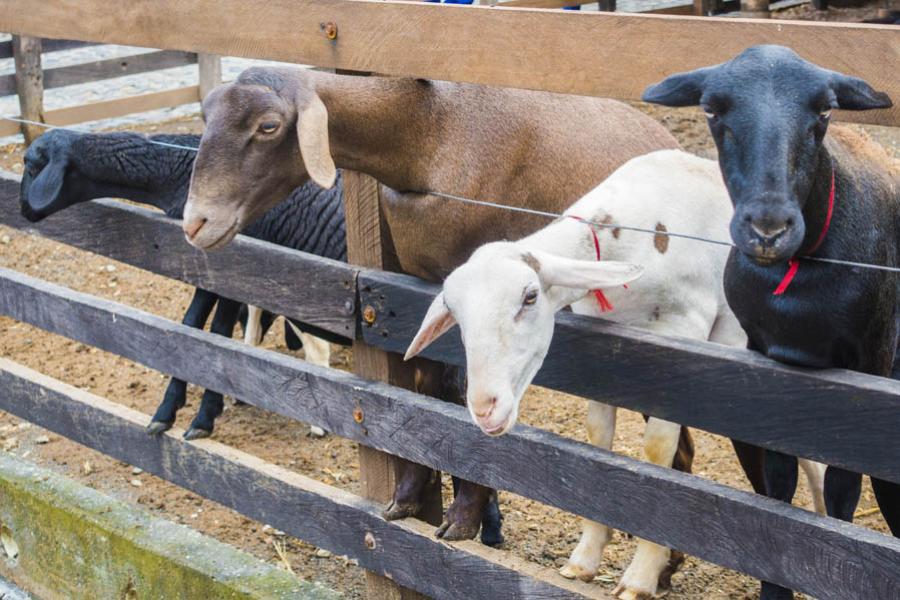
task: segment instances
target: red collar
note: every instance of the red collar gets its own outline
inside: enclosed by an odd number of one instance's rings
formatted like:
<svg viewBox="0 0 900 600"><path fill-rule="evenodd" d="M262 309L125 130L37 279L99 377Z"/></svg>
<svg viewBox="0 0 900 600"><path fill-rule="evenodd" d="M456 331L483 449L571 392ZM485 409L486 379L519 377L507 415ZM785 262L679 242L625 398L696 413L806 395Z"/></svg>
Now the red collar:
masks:
<svg viewBox="0 0 900 600"><path fill-rule="evenodd" d="M820 247L824 240L828 231L832 217L835 197L835 176L834 169L832 169L831 178L831 182L827 212L823 227L818 238L807 254L811 255ZM785 292L795 276L799 268L799 257L795 256L790 259L788 263L788 270L773 293L773 295L781 295Z"/></svg>
<svg viewBox="0 0 900 600"><path fill-rule="evenodd" d="M567 215L568 217L588 225L591 232L595 249L597 261L601 261L600 247L599 240L596 231L589 221L574 215ZM599 305L602 312L608 312L613 310L613 306L600 289L591 290Z"/></svg>

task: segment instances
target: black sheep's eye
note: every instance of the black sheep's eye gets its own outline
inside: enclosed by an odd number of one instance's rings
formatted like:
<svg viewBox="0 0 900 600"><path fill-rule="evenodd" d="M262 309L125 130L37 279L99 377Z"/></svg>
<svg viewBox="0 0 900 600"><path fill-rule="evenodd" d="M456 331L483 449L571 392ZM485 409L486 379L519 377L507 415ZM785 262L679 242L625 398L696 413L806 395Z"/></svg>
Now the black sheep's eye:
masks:
<svg viewBox="0 0 900 600"><path fill-rule="evenodd" d="M821 110L820 109L819 116L820 118L827 121L830 117L832 113L832 107L828 107Z"/></svg>
<svg viewBox="0 0 900 600"><path fill-rule="evenodd" d="M529 290L525 295L523 301L523 305L529 306L535 304L537 300L538 296L538 290Z"/></svg>
<svg viewBox="0 0 900 600"><path fill-rule="evenodd" d="M277 131L280 125L278 122L264 122L260 124L258 129L260 133L267 134L271 134Z"/></svg>
<svg viewBox="0 0 900 600"><path fill-rule="evenodd" d="M702 108L704 114L708 120L712 120L716 119L717 115L712 108L705 104Z"/></svg>

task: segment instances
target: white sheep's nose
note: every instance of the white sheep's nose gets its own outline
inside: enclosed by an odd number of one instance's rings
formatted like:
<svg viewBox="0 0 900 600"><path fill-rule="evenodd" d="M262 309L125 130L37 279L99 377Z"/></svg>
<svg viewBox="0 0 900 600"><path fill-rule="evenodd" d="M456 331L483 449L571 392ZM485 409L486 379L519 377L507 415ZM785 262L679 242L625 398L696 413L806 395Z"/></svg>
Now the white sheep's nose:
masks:
<svg viewBox="0 0 900 600"><path fill-rule="evenodd" d="M497 396L493 396L486 398L480 398L474 401L472 406L474 414L479 420L487 420L493 413L497 403Z"/></svg>
<svg viewBox="0 0 900 600"><path fill-rule="evenodd" d="M189 222L187 221L184 222L182 228L189 240L193 240L197 234L207 222L207 219L200 217Z"/></svg>

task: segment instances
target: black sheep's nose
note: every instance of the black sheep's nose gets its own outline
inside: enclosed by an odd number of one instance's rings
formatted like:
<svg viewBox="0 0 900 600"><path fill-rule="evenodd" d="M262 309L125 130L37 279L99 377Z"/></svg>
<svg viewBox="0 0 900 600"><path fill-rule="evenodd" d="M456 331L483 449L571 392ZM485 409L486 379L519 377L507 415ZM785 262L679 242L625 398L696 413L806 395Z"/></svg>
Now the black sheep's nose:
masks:
<svg viewBox="0 0 900 600"><path fill-rule="evenodd" d="M790 220L773 223L771 222L759 223L751 221L750 225L751 229L760 241L767 245L773 243L787 231L792 224Z"/></svg>

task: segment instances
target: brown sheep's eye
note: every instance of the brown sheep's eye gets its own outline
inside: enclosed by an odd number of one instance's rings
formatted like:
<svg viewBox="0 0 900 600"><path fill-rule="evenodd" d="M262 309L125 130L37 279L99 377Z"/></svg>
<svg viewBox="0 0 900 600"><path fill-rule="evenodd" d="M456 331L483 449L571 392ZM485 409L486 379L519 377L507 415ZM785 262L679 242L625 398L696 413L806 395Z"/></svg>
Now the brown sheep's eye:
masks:
<svg viewBox="0 0 900 600"><path fill-rule="evenodd" d="M538 296L538 290L529 290L525 295L523 301L523 305L533 305L536 303Z"/></svg>
<svg viewBox="0 0 900 600"><path fill-rule="evenodd" d="M280 124L277 122L265 122L259 125L258 130L262 133L267 134L271 134L278 130Z"/></svg>

